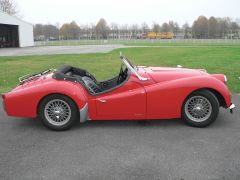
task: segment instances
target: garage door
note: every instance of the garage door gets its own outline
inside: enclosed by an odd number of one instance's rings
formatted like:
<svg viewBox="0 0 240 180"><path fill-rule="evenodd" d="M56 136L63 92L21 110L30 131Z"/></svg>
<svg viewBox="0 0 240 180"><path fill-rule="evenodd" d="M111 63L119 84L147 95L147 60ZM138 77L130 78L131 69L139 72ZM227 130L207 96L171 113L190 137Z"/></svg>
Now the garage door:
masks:
<svg viewBox="0 0 240 180"><path fill-rule="evenodd" d="M17 47L19 47L19 39L18 26L16 25L12 25L0 24L0 48Z"/></svg>

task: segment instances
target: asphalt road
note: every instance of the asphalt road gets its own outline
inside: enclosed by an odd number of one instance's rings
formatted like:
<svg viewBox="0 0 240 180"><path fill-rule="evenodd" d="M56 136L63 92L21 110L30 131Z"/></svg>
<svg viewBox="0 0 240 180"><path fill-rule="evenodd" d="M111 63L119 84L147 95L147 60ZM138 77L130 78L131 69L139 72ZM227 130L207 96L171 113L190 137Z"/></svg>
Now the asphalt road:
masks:
<svg viewBox="0 0 240 180"><path fill-rule="evenodd" d="M48 46L36 47L16 48L5 48L1 49L0 47L0 56L17 56L36 55L43 55L62 54L73 54L92 53L105 53L110 51L114 49L126 47L127 46L121 45L82 45L78 46Z"/></svg>
<svg viewBox="0 0 240 180"><path fill-rule="evenodd" d="M89 45L69 46L37 46L33 47L17 48L0 48L0 57L3 56L21 56L42 55L46 55L67 54L73 54L94 53L106 53L111 51L115 49L122 48L141 47L162 48L177 48L175 47L182 48L190 48L188 47L195 48L204 47L208 48L210 46L137 46L113 45L108 44L110 45ZM233 46L216 46L216 48L219 47L227 47L236 48Z"/></svg>
<svg viewBox="0 0 240 180"><path fill-rule="evenodd" d="M239 96L234 95L234 102L237 106L237 108L232 116L227 110L222 109L216 122L208 128L199 129L186 126L179 120L166 120L146 122L128 121L117 121L88 122L84 124L79 124L69 131L61 132L50 131L42 126L39 120L10 118L6 116L2 109L2 104L0 101L0 179L15 179L19 180L38 179L103 179L135 179L139 180L144 179L174 179L178 180L183 179L225 179L240 179L240 125Z"/></svg>

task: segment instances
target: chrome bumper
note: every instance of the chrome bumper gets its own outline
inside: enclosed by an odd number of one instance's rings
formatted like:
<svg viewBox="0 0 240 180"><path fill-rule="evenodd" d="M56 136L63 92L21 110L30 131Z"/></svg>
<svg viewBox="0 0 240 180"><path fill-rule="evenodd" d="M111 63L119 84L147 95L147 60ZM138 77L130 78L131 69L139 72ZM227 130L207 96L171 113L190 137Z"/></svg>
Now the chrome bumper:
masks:
<svg viewBox="0 0 240 180"><path fill-rule="evenodd" d="M231 104L229 108L230 109L230 113L233 113L233 108L234 110L236 106L233 104Z"/></svg>

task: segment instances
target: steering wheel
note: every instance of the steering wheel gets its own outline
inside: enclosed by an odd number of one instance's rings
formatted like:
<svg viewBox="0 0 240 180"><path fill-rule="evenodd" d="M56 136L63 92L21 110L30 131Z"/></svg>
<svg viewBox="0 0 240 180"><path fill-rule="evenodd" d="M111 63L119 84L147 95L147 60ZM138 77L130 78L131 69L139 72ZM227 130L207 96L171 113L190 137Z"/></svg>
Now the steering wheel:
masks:
<svg viewBox="0 0 240 180"><path fill-rule="evenodd" d="M123 78L124 73L123 69L123 65L121 65L120 71L117 82L119 84Z"/></svg>

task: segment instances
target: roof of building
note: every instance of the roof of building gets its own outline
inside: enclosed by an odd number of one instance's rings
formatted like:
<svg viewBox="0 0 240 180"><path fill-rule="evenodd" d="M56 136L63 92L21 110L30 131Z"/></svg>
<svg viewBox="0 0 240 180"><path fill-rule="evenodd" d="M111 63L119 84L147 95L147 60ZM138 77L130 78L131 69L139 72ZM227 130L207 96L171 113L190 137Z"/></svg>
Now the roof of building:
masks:
<svg viewBox="0 0 240 180"><path fill-rule="evenodd" d="M14 25L20 25L18 24L23 23L33 26L32 24L21 19L15 16L12 16L6 13L2 12L0 12L0 25L1 23L5 24Z"/></svg>

